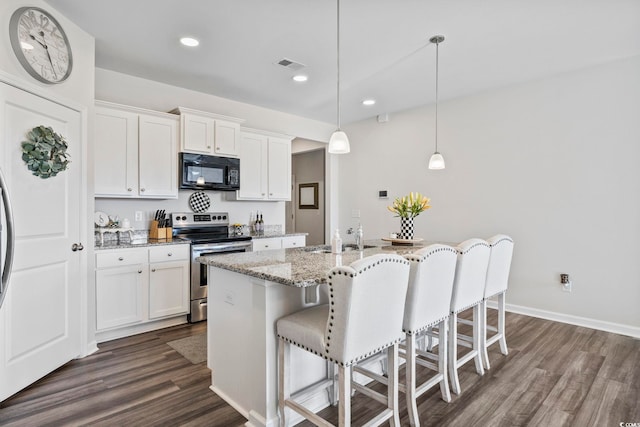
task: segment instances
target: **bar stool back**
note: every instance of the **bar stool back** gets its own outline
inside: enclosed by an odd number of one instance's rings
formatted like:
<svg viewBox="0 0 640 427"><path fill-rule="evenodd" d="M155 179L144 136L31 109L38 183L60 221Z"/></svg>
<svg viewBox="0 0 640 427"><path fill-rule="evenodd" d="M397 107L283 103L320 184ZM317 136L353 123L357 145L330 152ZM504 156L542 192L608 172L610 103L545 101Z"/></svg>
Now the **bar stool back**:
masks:
<svg viewBox="0 0 640 427"><path fill-rule="evenodd" d="M496 342L500 342L501 353L507 356L508 352L505 334L505 296L508 286L508 281L514 245L513 240L508 236L503 234L498 234L486 240L491 249L489 262L486 279L486 283L482 308L483 316L483 327L482 337L483 359L485 369L490 369L490 366L487 348ZM498 302L498 323L497 328L487 324L487 317L486 312L488 299L497 296ZM487 339L487 331L492 331L496 333Z"/></svg>
<svg viewBox="0 0 640 427"><path fill-rule="evenodd" d="M379 425L389 420L392 426L399 426L398 401L398 344L402 337L402 324L410 268L407 260L395 254L380 254L361 259L348 266L333 268L329 273L329 304L300 311L278 320L277 331L279 338L279 406L281 427L287 425L285 408L290 408L319 426L331 424L306 408L292 395L289 388L290 348L292 344L338 364L339 410L339 426L351 426L351 365L387 348L388 354L388 372L389 384L386 397L372 391L367 394L385 404L386 408L367 425ZM334 384L330 379L318 387L325 388Z"/></svg>
<svg viewBox="0 0 640 427"><path fill-rule="evenodd" d="M458 254L451 304L451 315L449 319L450 331L449 342L449 371L452 391L456 394L461 392L458 374L458 368L474 358L477 374L484 375L481 346L482 322L481 306L483 301L490 250L489 244L484 240L475 238L464 241L457 246ZM469 308L473 308L473 320L469 322L459 319L464 323L471 323L473 327L473 337L458 335L457 329L458 319L458 313ZM472 349L463 356L458 358L457 347L458 343Z"/></svg>
<svg viewBox="0 0 640 427"><path fill-rule="evenodd" d="M457 257L457 251L453 247L435 243L405 257L411 262L411 271L405 306L403 329L406 335L405 367L406 373L405 389L410 422L412 426L420 426L417 408L416 398L439 383L443 401L449 402L451 398L448 385L447 360L447 323L449 316ZM438 356L417 348L416 339L434 326L438 326ZM421 384L416 386L416 364L436 371L436 373ZM437 366L431 360L438 361Z"/></svg>

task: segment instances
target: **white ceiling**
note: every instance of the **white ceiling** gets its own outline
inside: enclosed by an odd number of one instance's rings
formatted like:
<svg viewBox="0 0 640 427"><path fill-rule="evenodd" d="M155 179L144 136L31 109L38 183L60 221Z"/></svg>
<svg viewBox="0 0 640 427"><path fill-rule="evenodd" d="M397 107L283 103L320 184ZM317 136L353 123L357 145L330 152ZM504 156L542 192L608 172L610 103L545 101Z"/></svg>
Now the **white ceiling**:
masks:
<svg viewBox="0 0 640 427"><path fill-rule="evenodd" d="M447 38L440 46L440 100L444 100L640 54L640 0L341 0L341 52L342 122L345 123L435 102L435 46L427 42L432 35L441 34ZM96 38L96 66L327 122L336 121L336 1L329 0L46 0L49 4ZM302 71L310 77L306 84L292 82L293 71L274 64L284 57L307 65ZM186 34L200 39L201 45L191 49L181 46L178 39ZM360 102L369 96L378 100L374 107L363 107Z"/></svg>

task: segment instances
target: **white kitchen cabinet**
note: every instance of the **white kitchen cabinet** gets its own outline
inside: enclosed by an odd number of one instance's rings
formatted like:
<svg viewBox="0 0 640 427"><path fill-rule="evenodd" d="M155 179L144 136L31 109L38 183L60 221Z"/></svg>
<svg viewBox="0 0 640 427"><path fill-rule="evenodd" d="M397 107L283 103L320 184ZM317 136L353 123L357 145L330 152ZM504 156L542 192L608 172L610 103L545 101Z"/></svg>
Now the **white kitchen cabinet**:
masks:
<svg viewBox="0 0 640 427"><path fill-rule="evenodd" d="M252 251L256 252L257 251L269 250L276 249L282 249L282 238L278 237L276 238L261 238L252 240Z"/></svg>
<svg viewBox="0 0 640 427"><path fill-rule="evenodd" d="M173 115L99 101L96 104L94 141L95 177L95 197L158 198L178 198L177 169L177 134L178 119Z"/></svg>
<svg viewBox="0 0 640 427"><path fill-rule="evenodd" d="M302 247L306 246L306 236L304 235L297 235L295 236L286 236L282 238L282 248L289 248Z"/></svg>
<svg viewBox="0 0 640 427"><path fill-rule="evenodd" d="M253 247L252 248L253 252L258 251L276 249L283 249L301 247L306 246L306 236L302 235L297 235L295 236L274 237L264 238L257 238L252 240Z"/></svg>
<svg viewBox="0 0 640 427"><path fill-rule="evenodd" d="M187 322L185 315L189 313L190 248L189 244L179 244L127 249L100 250L96 255L96 329L99 342Z"/></svg>
<svg viewBox="0 0 640 427"><path fill-rule="evenodd" d="M139 197L158 198L177 198L178 194L177 169L177 120L170 118L139 115L139 147L138 156L139 162L138 166L139 176Z"/></svg>
<svg viewBox="0 0 640 427"><path fill-rule="evenodd" d="M222 156L225 157L239 157L240 125L244 120L210 113L194 110L183 107L179 107L171 111L180 115L180 151L190 153Z"/></svg>
<svg viewBox="0 0 640 427"><path fill-rule="evenodd" d="M124 326L142 322L146 318L145 290L148 279L148 266L145 249L136 249L122 251L96 254L96 330L102 330Z"/></svg>
<svg viewBox="0 0 640 427"><path fill-rule="evenodd" d="M150 271L149 276L149 319L189 313L190 306L189 285L190 262L189 257L189 245L172 245L149 248Z"/></svg>
<svg viewBox="0 0 640 427"><path fill-rule="evenodd" d="M234 200L279 200L286 201L291 199L291 138L282 135L252 130L241 132L240 145L240 189L234 193L226 193L224 198Z"/></svg>

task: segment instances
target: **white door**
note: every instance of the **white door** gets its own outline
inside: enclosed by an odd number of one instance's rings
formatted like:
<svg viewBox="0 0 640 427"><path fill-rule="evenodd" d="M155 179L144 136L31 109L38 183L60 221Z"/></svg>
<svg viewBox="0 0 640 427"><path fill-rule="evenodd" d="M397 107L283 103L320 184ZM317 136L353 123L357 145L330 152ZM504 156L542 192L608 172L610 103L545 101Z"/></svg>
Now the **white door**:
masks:
<svg viewBox="0 0 640 427"><path fill-rule="evenodd" d="M80 220L80 187L83 156L81 140L82 120L81 113L0 82L0 165L7 181L13 206L15 225L15 257L7 295L0 312L0 402L79 355L81 351L80 322L81 301L80 252L71 250L72 244L79 243L80 229L84 221ZM54 177L44 179L32 175L22 160L21 144L29 130L38 125L49 126L66 138L71 162L69 168Z"/></svg>

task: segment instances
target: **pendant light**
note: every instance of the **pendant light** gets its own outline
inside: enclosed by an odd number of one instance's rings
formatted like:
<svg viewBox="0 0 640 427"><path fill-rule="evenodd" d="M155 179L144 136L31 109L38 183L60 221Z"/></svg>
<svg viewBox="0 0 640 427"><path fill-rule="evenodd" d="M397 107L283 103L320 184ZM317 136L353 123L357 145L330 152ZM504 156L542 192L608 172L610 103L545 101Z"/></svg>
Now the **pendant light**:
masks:
<svg viewBox="0 0 640 427"><path fill-rule="evenodd" d="M328 152L332 154L345 154L350 152L350 146L348 138L345 132L340 129L340 0L337 0L337 130L331 135L329 143Z"/></svg>
<svg viewBox="0 0 640 427"><path fill-rule="evenodd" d="M439 44L444 41L445 37L441 35L437 35L430 38L430 42L436 44L436 63L435 86L436 101L435 106L435 151L430 158L429 163L429 169L437 170L445 168L445 162L443 157L438 151L438 88L439 54L438 50L439 48Z"/></svg>

